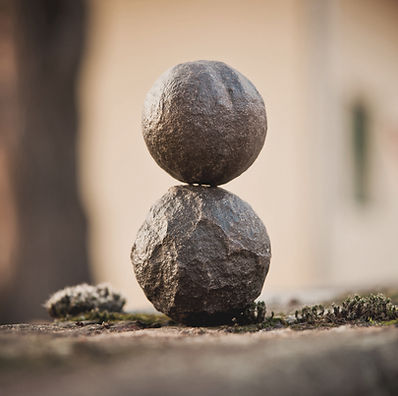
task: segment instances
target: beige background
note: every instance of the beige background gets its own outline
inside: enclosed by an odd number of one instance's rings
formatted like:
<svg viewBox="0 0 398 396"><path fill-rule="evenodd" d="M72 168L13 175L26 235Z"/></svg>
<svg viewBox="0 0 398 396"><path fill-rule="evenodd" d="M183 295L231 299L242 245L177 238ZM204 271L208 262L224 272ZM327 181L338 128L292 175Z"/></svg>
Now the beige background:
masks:
<svg viewBox="0 0 398 396"><path fill-rule="evenodd" d="M268 114L269 130L263 151L250 169L224 187L249 202L265 223L271 237L273 256L264 291L270 292L322 286L374 286L398 281L398 252L396 246L398 231L398 91L397 80L398 60L398 4L394 1L344 0L231 1L165 1L91 0L87 52L81 76L81 137L80 146L81 190L90 221L90 246L93 270L97 281L109 281L129 296L129 308L147 308L149 303L136 283L129 257L134 238L151 205L177 182L157 166L146 149L140 130L141 107L146 93L158 76L169 67L182 62L203 59L223 61L237 69L252 81L264 98ZM347 106L359 95L371 108L371 157L370 200L366 206L357 204L352 192L352 154Z"/></svg>

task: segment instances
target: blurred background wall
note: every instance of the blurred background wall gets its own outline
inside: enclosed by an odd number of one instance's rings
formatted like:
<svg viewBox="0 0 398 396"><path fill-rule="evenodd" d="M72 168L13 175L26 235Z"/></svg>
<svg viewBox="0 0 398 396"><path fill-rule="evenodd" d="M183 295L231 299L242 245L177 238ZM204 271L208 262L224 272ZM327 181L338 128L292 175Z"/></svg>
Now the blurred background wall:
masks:
<svg viewBox="0 0 398 396"><path fill-rule="evenodd" d="M84 1L51 0L1 0L0 11L0 164L0 321L19 321L46 315L41 305L50 292L68 284L89 280L89 271L86 238L86 218L81 204L78 190L77 145L78 122L77 85L83 51L86 9Z"/></svg>
<svg viewBox="0 0 398 396"><path fill-rule="evenodd" d="M80 65L75 80L63 74L69 83L54 88L61 96L69 86L76 88L74 100L80 118L78 140L69 142L70 154L76 147L78 169L75 180L88 222L87 247L92 280L110 282L128 296L128 309L145 309L150 306L135 280L129 258L131 246L150 206L166 192L169 186L178 184L155 164L146 149L140 130L141 107L146 93L161 72L178 63L200 59L221 60L239 70L255 84L265 101L270 123L266 143L258 159L248 171L224 187L249 202L267 226L272 241L273 257L264 293L283 293L293 289L321 287L378 287L398 281L398 64L398 3L393 0L265 0L261 1L91 0L85 4L82 37L73 44L51 41L65 61L71 58L71 47L79 54L79 45L85 44L76 64ZM88 274L76 270L87 265L72 255L79 243L61 234L71 221L71 213L57 219L49 234L64 241L64 249L54 258L41 251L17 262L13 253L19 249L22 232L16 219L27 217L18 206L6 160L10 152L2 139L0 149L0 181L2 206L0 287L22 295L22 299L33 299L36 279L29 274L33 288L26 293L15 286L15 268L37 268L45 282L36 301L63 284L88 279ZM20 80L17 57L12 56L14 35L1 35L9 50L8 75L1 69L2 88ZM36 76L36 93L63 64L54 61L53 53L46 46L42 53L49 63L46 72ZM54 124L48 125L49 141L48 150L56 150L65 135L76 129L72 122L57 136ZM59 275L57 282L40 269L44 259L74 275ZM32 97L27 103L48 118L55 117L51 102L43 104ZM75 185L71 182L62 186L54 183L50 201L59 202ZM11 109L15 90L10 87L2 97L2 105ZM82 231L75 239L85 242L84 223L69 228ZM51 175L58 175L57 167L52 161L46 168ZM74 116L56 113L59 124ZM34 4L64 4L69 2L41 0ZM50 12L53 30L61 23ZM69 22L69 30L78 31L79 22ZM37 235L49 227L38 221ZM62 157L72 168L75 157ZM60 19L69 13L60 8ZM42 176L38 173L30 176L40 181ZM64 206L58 205L58 211L65 214ZM34 315L25 310L26 319ZM18 35L22 28L16 24Z"/></svg>

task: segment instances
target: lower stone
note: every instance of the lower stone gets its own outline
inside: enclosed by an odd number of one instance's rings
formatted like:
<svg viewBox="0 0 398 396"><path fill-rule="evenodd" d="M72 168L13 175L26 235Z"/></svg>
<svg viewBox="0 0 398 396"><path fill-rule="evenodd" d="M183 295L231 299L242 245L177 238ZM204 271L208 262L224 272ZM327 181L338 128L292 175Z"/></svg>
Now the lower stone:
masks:
<svg viewBox="0 0 398 396"><path fill-rule="evenodd" d="M228 323L259 296L268 270L271 256L270 242L264 225L249 205L234 194L220 188L187 185L173 187L151 208L146 220L139 231L131 253L131 257L138 282L155 308L179 322L199 325Z"/></svg>

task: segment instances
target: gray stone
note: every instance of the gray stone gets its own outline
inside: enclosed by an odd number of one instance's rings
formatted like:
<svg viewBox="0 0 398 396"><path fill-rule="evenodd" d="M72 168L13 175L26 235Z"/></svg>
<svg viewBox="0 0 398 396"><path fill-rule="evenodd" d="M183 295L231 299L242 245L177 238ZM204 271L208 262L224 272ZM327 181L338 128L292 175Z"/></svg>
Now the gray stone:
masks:
<svg viewBox="0 0 398 396"><path fill-rule="evenodd" d="M131 253L131 257L138 282L149 299L157 309L177 321L190 324L203 324L226 323L250 304L259 296L268 270L271 256L270 243L265 226L249 205L234 194L220 188L199 186L174 186L153 206L139 231Z"/></svg>
<svg viewBox="0 0 398 396"><path fill-rule="evenodd" d="M262 148L266 137L267 123L264 101L252 83L240 73L222 62L208 61L197 61L180 64L165 72L156 82L146 96L142 121L144 139L151 154L160 167L167 171L170 175L183 182L213 185L223 184L235 178L245 171L254 162Z"/></svg>

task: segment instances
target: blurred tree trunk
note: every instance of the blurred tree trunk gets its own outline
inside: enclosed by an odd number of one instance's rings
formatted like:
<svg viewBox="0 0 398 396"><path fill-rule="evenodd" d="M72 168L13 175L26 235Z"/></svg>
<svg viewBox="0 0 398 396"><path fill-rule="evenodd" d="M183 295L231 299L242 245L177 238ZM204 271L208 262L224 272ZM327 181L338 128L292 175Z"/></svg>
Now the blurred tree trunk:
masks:
<svg viewBox="0 0 398 396"><path fill-rule="evenodd" d="M86 221L78 198L76 159L76 146L78 122L76 88L84 38L85 6L82 0L10 0L14 22L17 72L18 122L14 147L11 157L11 168L10 179L14 197L17 230L13 261L13 276L0 302L0 321L5 322L27 320L33 318L47 317L42 305L50 293L64 286L89 280L89 274L86 247Z"/></svg>

